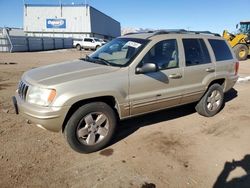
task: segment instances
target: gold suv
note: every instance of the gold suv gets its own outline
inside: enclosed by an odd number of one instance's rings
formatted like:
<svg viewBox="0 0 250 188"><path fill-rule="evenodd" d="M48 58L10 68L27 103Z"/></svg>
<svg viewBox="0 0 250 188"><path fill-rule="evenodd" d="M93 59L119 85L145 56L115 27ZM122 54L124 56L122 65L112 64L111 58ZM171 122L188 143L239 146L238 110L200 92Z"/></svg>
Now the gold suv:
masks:
<svg viewBox="0 0 250 188"><path fill-rule="evenodd" d="M33 69L23 74L16 94L13 100L16 112L20 112L28 119L39 127L52 131L63 131L67 141L76 152L87 153L99 150L107 145L114 135L118 120L189 103L197 102L196 109L199 114L208 117L212 116L219 112L223 104L224 93L231 89L238 79L238 68L239 64L235 58L232 50L225 40L215 33L179 30L163 30L145 33L132 33L115 39L103 46L95 52L83 59L66 62Z"/></svg>

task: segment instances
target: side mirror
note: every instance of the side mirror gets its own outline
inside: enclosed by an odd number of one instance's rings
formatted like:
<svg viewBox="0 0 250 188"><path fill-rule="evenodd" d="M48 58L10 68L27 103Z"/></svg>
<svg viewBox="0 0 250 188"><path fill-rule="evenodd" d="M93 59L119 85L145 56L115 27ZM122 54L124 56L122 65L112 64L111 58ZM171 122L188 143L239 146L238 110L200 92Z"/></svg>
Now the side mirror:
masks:
<svg viewBox="0 0 250 188"><path fill-rule="evenodd" d="M136 70L136 74L142 74L146 73L157 72L158 70L158 66L154 63L147 63L145 64L141 67L137 67Z"/></svg>
<svg viewBox="0 0 250 188"><path fill-rule="evenodd" d="M238 29L238 23L236 26L236 29Z"/></svg>

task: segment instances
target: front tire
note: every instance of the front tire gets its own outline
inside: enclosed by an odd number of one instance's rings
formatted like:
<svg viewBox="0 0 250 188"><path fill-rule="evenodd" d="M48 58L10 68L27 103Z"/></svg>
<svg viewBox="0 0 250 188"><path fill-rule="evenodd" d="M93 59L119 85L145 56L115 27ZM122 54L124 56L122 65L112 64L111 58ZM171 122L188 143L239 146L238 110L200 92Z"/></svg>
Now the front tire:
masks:
<svg viewBox="0 0 250 188"><path fill-rule="evenodd" d="M247 46L243 44L240 44L236 45L233 49L238 60L241 61L246 60L248 55L249 50Z"/></svg>
<svg viewBox="0 0 250 188"><path fill-rule="evenodd" d="M117 123L116 116L114 110L110 106L105 103L101 102L93 102L84 105L78 109L76 111L71 117L68 122L66 126L64 131L65 137L68 143L72 149L80 153L88 153L97 151L101 149L107 145L113 137Z"/></svg>
<svg viewBox="0 0 250 188"><path fill-rule="evenodd" d="M100 47L98 44L95 49L96 50L98 50Z"/></svg>
<svg viewBox="0 0 250 188"><path fill-rule="evenodd" d="M198 103L195 108L198 113L206 117L211 117L218 113L221 109L223 105L224 101L224 94L222 86L218 84L214 84L212 85L211 85L205 94Z"/></svg>

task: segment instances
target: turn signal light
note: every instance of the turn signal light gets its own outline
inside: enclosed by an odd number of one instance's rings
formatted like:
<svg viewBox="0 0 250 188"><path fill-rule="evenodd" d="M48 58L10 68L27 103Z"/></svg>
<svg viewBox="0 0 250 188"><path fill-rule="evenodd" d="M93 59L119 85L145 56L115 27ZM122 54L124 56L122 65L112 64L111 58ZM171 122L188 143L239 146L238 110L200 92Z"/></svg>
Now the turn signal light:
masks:
<svg viewBox="0 0 250 188"><path fill-rule="evenodd" d="M55 97L56 95L56 90L52 89L54 90L51 90L50 95L48 97L48 101L51 103Z"/></svg>

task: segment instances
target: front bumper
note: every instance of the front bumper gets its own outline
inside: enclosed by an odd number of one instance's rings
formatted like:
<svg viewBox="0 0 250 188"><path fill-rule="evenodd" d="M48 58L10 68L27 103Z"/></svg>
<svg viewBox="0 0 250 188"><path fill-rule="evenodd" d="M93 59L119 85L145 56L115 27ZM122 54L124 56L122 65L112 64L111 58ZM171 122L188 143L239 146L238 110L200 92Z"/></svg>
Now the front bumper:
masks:
<svg viewBox="0 0 250 188"><path fill-rule="evenodd" d="M70 107L69 106L59 107L44 107L27 103L20 98L18 94L12 98L16 113L20 113L22 115L32 123L36 125L41 128L55 132L59 132L62 128L63 123L67 113Z"/></svg>

